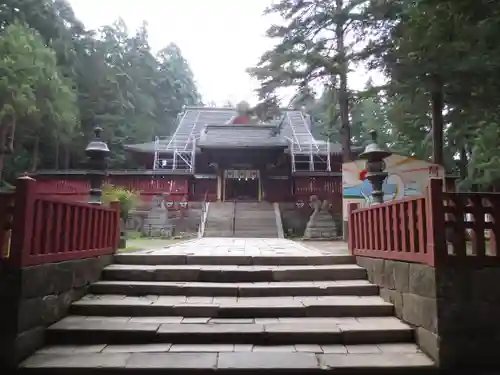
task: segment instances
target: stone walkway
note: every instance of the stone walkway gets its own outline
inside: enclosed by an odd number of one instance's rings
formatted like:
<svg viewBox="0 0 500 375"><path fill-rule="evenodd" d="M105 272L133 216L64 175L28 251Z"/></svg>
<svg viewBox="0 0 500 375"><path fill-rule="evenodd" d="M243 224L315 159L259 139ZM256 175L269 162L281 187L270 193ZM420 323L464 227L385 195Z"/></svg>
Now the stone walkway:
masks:
<svg viewBox="0 0 500 375"><path fill-rule="evenodd" d="M271 257L292 256L339 255L348 255L347 244L342 242L308 241L300 242L283 239L265 239L233 238L214 238L206 237L177 244L161 249L142 250L134 253L135 254L166 255L186 255L209 256L267 256Z"/></svg>

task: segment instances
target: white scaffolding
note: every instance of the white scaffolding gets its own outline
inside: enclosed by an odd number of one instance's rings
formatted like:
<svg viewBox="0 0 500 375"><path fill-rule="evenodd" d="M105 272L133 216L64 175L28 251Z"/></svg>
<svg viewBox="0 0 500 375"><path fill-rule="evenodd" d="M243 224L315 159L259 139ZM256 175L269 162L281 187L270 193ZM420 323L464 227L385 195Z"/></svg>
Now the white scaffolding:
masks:
<svg viewBox="0 0 500 375"><path fill-rule="evenodd" d="M210 125L225 125L236 115L236 110L230 108L186 107L179 117L177 129L171 137L156 137L154 143L155 150L154 155L154 169L158 169L188 173L194 173L196 145L204 128ZM290 142L290 152L292 164L292 172L331 172L330 159L330 142L316 140L311 133L311 118L301 111L284 109L282 119L274 121L277 126L281 124L280 134Z"/></svg>
<svg viewBox="0 0 500 375"><path fill-rule="evenodd" d="M186 107L184 111L179 117L179 123L172 137L155 140L155 159L154 168L157 169L180 172L194 173L195 158L196 152L196 143L204 127L208 125L221 125L233 118L236 113L234 109L225 109L197 107Z"/></svg>
<svg viewBox="0 0 500 375"><path fill-rule="evenodd" d="M288 110L286 114L285 123L283 129L283 134L291 141L291 147L290 151L292 164L292 172L309 171L307 172L322 171L331 171L330 154L330 143L315 140L310 130L311 126L310 118L301 111L292 111Z"/></svg>

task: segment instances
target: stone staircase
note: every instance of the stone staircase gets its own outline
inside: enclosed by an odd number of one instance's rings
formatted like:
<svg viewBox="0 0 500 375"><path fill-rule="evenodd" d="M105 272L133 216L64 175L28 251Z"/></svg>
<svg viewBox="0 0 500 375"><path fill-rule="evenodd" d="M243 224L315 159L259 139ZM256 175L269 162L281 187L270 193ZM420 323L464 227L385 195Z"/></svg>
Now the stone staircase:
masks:
<svg viewBox="0 0 500 375"><path fill-rule="evenodd" d="M232 202L211 202L208 207L206 222L203 237L232 237L234 232L234 218L235 204Z"/></svg>
<svg viewBox="0 0 500 375"><path fill-rule="evenodd" d="M278 231L274 206L268 202L235 202L235 208L234 231L234 237L243 238L278 238Z"/></svg>
<svg viewBox="0 0 500 375"><path fill-rule="evenodd" d="M278 238L279 236L275 208L271 203L265 202L214 202L209 205L205 224L205 228L203 237L226 237L249 238Z"/></svg>
<svg viewBox="0 0 500 375"><path fill-rule="evenodd" d="M241 374L295 373L300 374L334 373L387 374L432 373L435 365L414 344L414 330L393 316L393 306L378 297L378 287L366 281L366 271L355 264L352 256L311 253L288 240L260 240L265 241L284 241L267 246L281 255L264 255L255 249L257 245L243 245L234 238L232 245L222 242L221 247L231 248L226 256L215 246L205 254L196 255L195 249L208 249L215 240L203 238L186 247L184 252L140 253L116 255L116 263L104 269L103 280L93 284L88 295L71 305L70 315L50 327L47 332L47 346L25 361L21 366L30 372L77 371L88 373L103 371L135 373L162 371L169 374L210 374L214 373ZM286 243L298 250L292 255L286 255ZM245 246L254 253L243 253L239 250Z"/></svg>

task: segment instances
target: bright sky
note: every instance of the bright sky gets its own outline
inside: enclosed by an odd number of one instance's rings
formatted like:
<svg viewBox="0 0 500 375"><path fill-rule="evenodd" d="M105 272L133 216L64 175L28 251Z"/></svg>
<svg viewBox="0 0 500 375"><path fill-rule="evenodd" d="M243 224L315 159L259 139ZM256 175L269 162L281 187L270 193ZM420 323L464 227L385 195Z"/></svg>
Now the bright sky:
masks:
<svg viewBox="0 0 500 375"><path fill-rule="evenodd" d="M103 25L111 23L121 17L132 32L141 25L144 20L148 23L151 47L156 51L173 42L177 44L191 67L203 98L205 102L213 101L221 105L229 101L235 103L244 100L254 104L257 100L254 90L258 84L245 72L246 68L254 66L264 52L272 47L275 42L265 37L265 31L273 23L273 19L262 15L263 11L273 0L85 0L69 0L77 16L88 28L95 29ZM361 90L367 78L366 73L361 71L350 74L350 87Z"/></svg>

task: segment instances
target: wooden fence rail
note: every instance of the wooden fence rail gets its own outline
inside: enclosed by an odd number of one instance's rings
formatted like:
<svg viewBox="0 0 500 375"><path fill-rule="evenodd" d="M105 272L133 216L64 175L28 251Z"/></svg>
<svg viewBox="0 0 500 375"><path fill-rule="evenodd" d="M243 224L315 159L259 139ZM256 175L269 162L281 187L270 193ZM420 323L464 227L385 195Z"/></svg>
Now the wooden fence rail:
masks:
<svg viewBox="0 0 500 375"><path fill-rule="evenodd" d="M442 179L431 178L426 196L408 198L363 208L354 203L348 204L349 216L349 248L354 255L421 263L435 266L438 262L473 263L484 265L500 263L500 251L497 239L500 238L500 193L461 193L444 191Z"/></svg>
<svg viewBox="0 0 500 375"><path fill-rule="evenodd" d="M28 177L18 179L15 192L0 195L0 225L0 243L4 250L0 259L3 264L18 268L47 263L87 258L113 253L118 247L120 222L118 201L109 207L78 202L45 196L37 193L36 181ZM10 210L13 214L7 215Z"/></svg>

